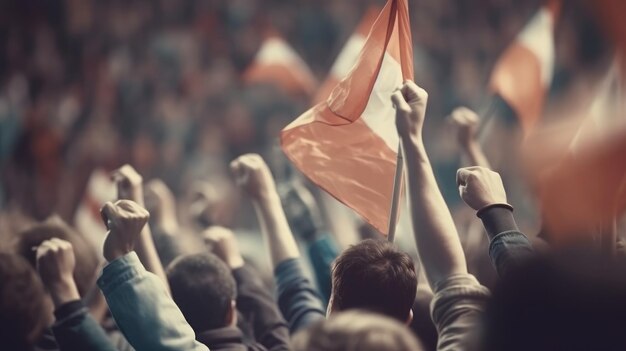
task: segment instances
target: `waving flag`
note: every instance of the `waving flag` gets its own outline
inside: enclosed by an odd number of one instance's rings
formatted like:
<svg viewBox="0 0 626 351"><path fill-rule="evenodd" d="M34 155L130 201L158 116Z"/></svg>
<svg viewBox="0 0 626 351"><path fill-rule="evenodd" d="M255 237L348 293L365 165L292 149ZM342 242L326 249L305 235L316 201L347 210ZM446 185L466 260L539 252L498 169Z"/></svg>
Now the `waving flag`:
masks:
<svg viewBox="0 0 626 351"><path fill-rule="evenodd" d="M555 54L553 29L561 7L560 0L549 0L549 2L536 13L530 21L518 35L516 39L505 51L497 62L491 76L489 86L491 91L503 98L516 114L523 130L527 133L532 129L537 122L542 112L547 92L553 76Z"/></svg>
<svg viewBox="0 0 626 351"><path fill-rule="evenodd" d="M333 90L328 99L312 107L285 128L281 134L281 142L284 152L299 169L315 183L359 214L382 233L387 233L389 221L399 140L395 126L395 111L391 102L391 93L407 79L413 79L412 48L407 0L389 0L377 18L355 64L347 75Z"/></svg>
<svg viewBox="0 0 626 351"><path fill-rule="evenodd" d="M368 35L381 9L375 6L371 6L367 11L358 26L356 30L350 37L342 49L334 63L327 78L318 90L313 101L316 104L326 99L331 95L332 91L343 78L347 76L359 57Z"/></svg>
<svg viewBox="0 0 626 351"><path fill-rule="evenodd" d="M254 60L244 73L242 79L245 84L274 84L285 92L293 94L312 95L317 86L317 82L310 69L290 45L277 34L273 32L263 43Z"/></svg>

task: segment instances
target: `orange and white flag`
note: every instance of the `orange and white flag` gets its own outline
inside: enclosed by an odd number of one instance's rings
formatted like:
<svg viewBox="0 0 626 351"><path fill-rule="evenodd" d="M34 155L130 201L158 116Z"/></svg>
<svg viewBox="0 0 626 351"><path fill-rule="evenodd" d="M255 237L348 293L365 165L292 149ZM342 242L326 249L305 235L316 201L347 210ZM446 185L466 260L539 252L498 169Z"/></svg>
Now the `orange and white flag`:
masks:
<svg viewBox="0 0 626 351"><path fill-rule="evenodd" d="M356 62L363 47L370 31L381 10L379 6L371 6L366 12L355 31L350 37L335 60L327 77L318 90L312 102L316 104L327 99L331 95L332 91L344 77L346 77Z"/></svg>
<svg viewBox="0 0 626 351"><path fill-rule="evenodd" d="M614 59L606 75L603 79L591 104L586 117L581 124L571 144L571 151L574 153L578 152L588 142L598 141L611 136L612 133L626 128L626 92L624 88L626 74L623 71L624 65L623 56L618 54Z"/></svg>
<svg viewBox="0 0 626 351"><path fill-rule="evenodd" d="M407 0L388 0L375 22L371 31L355 64L347 75L333 90L329 98L311 108L286 127L281 134L282 148L291 161L310 179L334 197L351 208L382 233L386 234L388 230L399 140L395 126L395 112L391 100L391 94L407 79L413 79L413 64L411 35Z"/></svg>
<svg viewBox="0 0 626 351"><path fill-rule="evenodd" d="M496 63L490 78L489 89L494 93L499 95L515 111L522 128L526 134L531 131L541 116L546 96L553 77L555 56L554 37L554 29L561 5L560 0L548 0L548 3L537 12L518 35L516 39L505 51Z"/></svg>
<svg viewBox="0 0 626 351"><path fill-rule="evenodd" d="M317 82L313 74L308 66L291 46L275 32L269 35L262 44L254 60L243 74L242 79L245 84L273 84L288 93L305 95L309 96L313 94L317 86Z"/></svg>

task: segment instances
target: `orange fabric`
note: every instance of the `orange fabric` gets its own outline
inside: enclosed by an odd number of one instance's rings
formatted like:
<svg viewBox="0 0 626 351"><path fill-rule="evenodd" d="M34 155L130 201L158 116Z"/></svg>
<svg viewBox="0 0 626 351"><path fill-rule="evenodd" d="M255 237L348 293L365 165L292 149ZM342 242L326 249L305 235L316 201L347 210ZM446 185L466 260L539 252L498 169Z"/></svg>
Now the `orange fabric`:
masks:
<svg viewBox="0 0 626 351"><path fill-rule="evenodd" d="M496 63L490 78L489 88L492 93L500 95L511 107L515 111L521 126L526 135L535 127L542 113L548 88L542 80L542 70L540 58L517 38L505 51ZM554 25L559 17L562 5L562 0L547 0L545 7L551 15Z"/></svg>
<svg viewBox="0 0 626 351"><path fill-rule="evenodd" d="M624 185L626 178L626 130L616 138L599 142L594 145L587 145L583 151L574 155L570 154L550 171L540 182L542 206L544 210L544 219L545 225L548 230L560 244L579 239L583 236L588 235L590 230L602 223L608 222L616 215L622 214L626 209L626 189Z"/></svg>
<svg viewBox="0 0 626 351"><path fill-rule="evenodd" d="M333 90L329 98L311 108L284 129L281 134L281 144L285 153L296 166L316 184L343 203L350 207L383 234L387 234L396 163L397 150L391 148L360 118L367 105L386 53L401 64L403 79L413 79L412 52L407 0L389 0L376 21L357 62L350 72Z"/></svg>
<svg viewBox="0 0 626 351"><path fill-rule="evenodd" d="M266 31L266 40L277 40L285 46L286 50L292 51L296 59L288 57L276 57L272 62L261 62L257 57L244 72L242 76L243 83L248 85L253 84L273 84L287 93L299 95L310 95L314 93L318 83L313 74L305 63L298 57L296 52L290 47L288 43L281 38L277 31L271 28ZM262 45L261 50L267 42Z"/></svg>
<svg viewBox="0 0 626 351"><path fill-rule="evenodd" d="M264 84L262 83L274 84L287 93L303 94L308 95L312 94L316 85L315 79L307 72L294 67L288 66L280 63L275 64L261 65L253 65L244 72L243 81L247 84Z"/></svg>
<svg viewBox="0 0 626 351"><path fill-rule="evenodd" d="M523 130L527 132L533 128L539 119L544 103L547 88L542 85L541 78L541 69L540 64L535 54L526 47L517 42L507 49L496 65L492 74L490 84L490 90L503 98L516 113Z"/></svg>

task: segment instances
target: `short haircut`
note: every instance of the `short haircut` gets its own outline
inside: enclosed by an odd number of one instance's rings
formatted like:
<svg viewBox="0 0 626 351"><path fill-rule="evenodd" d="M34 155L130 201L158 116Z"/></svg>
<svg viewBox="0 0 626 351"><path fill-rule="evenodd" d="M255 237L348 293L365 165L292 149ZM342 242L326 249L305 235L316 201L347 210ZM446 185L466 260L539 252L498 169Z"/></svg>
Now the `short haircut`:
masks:
<svg viewBox="0 0 626 351"><path fill-rule="evenodd" d="M25 259L15 254L0 253L0 345L3 350L31 350L33 346L41 335L45 327L49 311L47 307L45 290L37 274Z"/></svg>
<svg viewBox="0 0 626 351"><path fill-rule="evenodd" d="M378 312L396 319L402 322L406 322L416 297L417 277L413 261L407 254L399 251L387 241L368 239L344 251L335 261L332 271L332 307L334 311L341 311L355 308Z"/></svg>
<svg viewBox="0 0 626 351"><path fill-rule="evenodd" d="M196 333L219 328L226 326L226 321L231 305L231 301L236 300L236 283L228 266L214 254L205 253L181 256L171 263L167 270L167 275L173 298L187 320Z"/></svg>
<svg viewBox="0 0 626 351"><path fill-rule="evenodd" d="M32 267L36 268L36 251L32 248L41 245L44 241L56 238L70 242L73 248L76 264L73 275L80 295L84 297L94 288L99 264L98 254L93 246L82 236L67 224L58 218L53 218L37 224L19 233L17 245L17 252L29 261Z"/></svg>
<svg viewBox="0 0 626 351"><path fill-rule="evenodd" d="M306 329L294 336L293 346L295 351L417 351L424 350L412 332L404 325L393 319L380 315L357 310L353 310L339 313Z"/></svg>

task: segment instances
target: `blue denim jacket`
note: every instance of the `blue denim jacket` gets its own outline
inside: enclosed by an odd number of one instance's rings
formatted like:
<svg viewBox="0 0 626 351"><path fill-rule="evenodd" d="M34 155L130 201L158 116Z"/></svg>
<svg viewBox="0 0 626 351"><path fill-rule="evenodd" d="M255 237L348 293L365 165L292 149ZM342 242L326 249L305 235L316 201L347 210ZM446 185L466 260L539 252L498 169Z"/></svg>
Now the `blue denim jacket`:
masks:
<svg viewBox="0 0 626 351"><path fill-rule="evenodd" d="M168 294L160 279L145 269L134 251L113 261L106 266L97 282L105 297L111 312L120 330L132 346L138 351L209 351L207 347L196 340L194 331L188 324L180 310Z"/></svg>

